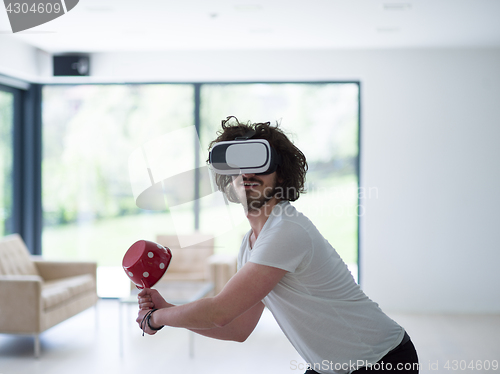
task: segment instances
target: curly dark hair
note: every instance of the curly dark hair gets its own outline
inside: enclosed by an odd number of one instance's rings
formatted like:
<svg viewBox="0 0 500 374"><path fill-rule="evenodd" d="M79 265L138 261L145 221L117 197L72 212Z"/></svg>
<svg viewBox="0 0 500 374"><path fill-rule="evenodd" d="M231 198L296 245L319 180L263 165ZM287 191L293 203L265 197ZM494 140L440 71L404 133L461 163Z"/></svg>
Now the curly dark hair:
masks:
<svg viewBox="0 0 500 374"><path fill-rule="evenodd" d="M242 137L250 131L255 131L255 135L251 139L266 139L281 157L281 162L277 169L277 186L275 197L280 200L296 201L300 196L300 194L306 192L304 186L308 167L305 155L294 145L280 128L278 123L273 127L270 122L260 123L240 123L237 118L233 116L229 116L226 120L222 120L222 129L217 132L218 137L210 143L209 148L210 150L217 142L233 140L238 137ZM225 193L228 199L233 202L238 202L238 199L232 187L232 177L227 175L216 174L215 180L219 190Z"/></svg>

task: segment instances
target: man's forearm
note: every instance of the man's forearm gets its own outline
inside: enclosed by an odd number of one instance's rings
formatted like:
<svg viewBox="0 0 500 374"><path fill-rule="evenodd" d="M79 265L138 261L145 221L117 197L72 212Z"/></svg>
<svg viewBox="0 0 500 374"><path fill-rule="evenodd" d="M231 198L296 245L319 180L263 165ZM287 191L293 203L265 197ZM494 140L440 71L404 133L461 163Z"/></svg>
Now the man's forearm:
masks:
<svg viewBox="0 0 500 374"><path fill-rule="evenodd" d="M190 329L195 329L199 330L204 329L212 329L220 326L220 313L212 298L205 298L188 304L164 308L157 310L151 317L151 321L154 326L164 325L174 327L180 327Z"/></svg>
<svg viewBox="0 0 500 374"><path fill-rule="evenodd" d="M264 308L263 303L259 303L235 319L230 323L222 327L201 330L193 329L190 330L201 335L221 340L228 340L242 342L246 340L253 331L259 320Z"/></svg>
<svg viewBox="0 0 500 374"><path fill-rule="evenodd" d="M195 327L188 327L188 329L198 334L208 337L221 340L228 340L240 342L244 342L252 332L257 324L264 308L263 303L259 303L224 326L216 326L199 328ZM156 314L158 313L162 314L162 310L158 310L152 316L155 320L151 321L155 327L164 324L173 326L162 321L161 314L157 318ZM170 310L173 308L167 308L167 312L183 313L184 306L174 307L179 309L175 310ZM174 322L175 316L173 313L170 317L170 323ZM190 319L185 313L184 315L186 322ZM198 321L197 323L205 323L207 327L210 323ZM204 302L199 305L195 307L203 307ZM195 319L193 319L191 323L195 323ZM192 313L193 309L189 308Z"/></svg>
<svg viewBox="0 0 500 374"><path fill-rule="evenodd" d="M230 326L231 324L222 327L218 327L210 329L188 329L200 335L220 340L224 340L242 342L247 338L243 334Z"/></svg>

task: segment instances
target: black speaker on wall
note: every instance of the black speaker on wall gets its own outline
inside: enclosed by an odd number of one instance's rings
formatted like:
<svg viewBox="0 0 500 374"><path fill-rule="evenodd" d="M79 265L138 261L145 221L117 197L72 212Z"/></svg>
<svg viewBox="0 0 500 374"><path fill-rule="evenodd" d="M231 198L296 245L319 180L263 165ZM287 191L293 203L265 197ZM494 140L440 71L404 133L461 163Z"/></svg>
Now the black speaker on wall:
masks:
<svg viewBox="0 0 500 374"><path fill-rule="evenodd" d="M90 72L90 58L88 55L78 54L66 54L68 55L53 56L53 76L89 76Z"/></svg>

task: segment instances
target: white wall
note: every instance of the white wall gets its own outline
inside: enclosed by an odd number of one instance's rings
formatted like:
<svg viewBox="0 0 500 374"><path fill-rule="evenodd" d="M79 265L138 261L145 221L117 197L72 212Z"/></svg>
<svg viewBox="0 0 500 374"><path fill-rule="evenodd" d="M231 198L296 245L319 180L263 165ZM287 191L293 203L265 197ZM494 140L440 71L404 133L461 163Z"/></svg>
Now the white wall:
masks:
<svg viewBox="0 0 500 374"><path fill-rule="evenodd" d="M362 93L362 186L377 188L379 196L364 200L365 213L362 219L361 267L362 285L368 295L388 311L482 313L500 312L500 233L497 215L500 210L500 176L498 164L500 159L500 50L470 50L304 51L174 52L158 54L101 54L93 56L91 81L269 81L360 80ZM41 71L41 81L57 81L50 77L50 68Z"/></svg>
<svg viewBox="0 0 500 374"><path fill-rule="evenodd" d="M494 51L445 51L372 53L366 60L368 73L363 79L363 159L362 176L364 185L378 187L380 198L366 201L367 215L363 221L362 262L363 285L367 292L384 307L395 310L445 312L500 312L500 276L496 266L500 263L500 235L498 213L500 209L500 176L498 164L500 160L500 50Z"/></svg>
<svg viewBox="0 0 500 374"><path fill-rule="evenodd" d="M38 80L40 72L39 66L40 55L44 55L46 54L37 49L19 41L13 39L10 34L0 34L0 75L2 75L28 81Z"/></svg>

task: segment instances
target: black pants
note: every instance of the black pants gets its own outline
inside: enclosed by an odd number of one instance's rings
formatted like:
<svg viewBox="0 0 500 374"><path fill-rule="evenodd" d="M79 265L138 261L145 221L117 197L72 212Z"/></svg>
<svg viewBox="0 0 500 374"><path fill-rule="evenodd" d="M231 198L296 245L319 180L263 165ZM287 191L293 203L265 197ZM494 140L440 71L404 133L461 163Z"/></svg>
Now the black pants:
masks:
<svg viewBox="0 0 500 374"><path fill-rule="evenodd" d="M407 340L403 339L402 343L394 349L388 353L380 360L376 363L359 369L352 372L352 374L372 373L372 374L392 372L393 373L402 373L419 374L419 366L417 352L410 338L406 335ZM305 374L320 374L311 369L308 369Z"/></svg>

